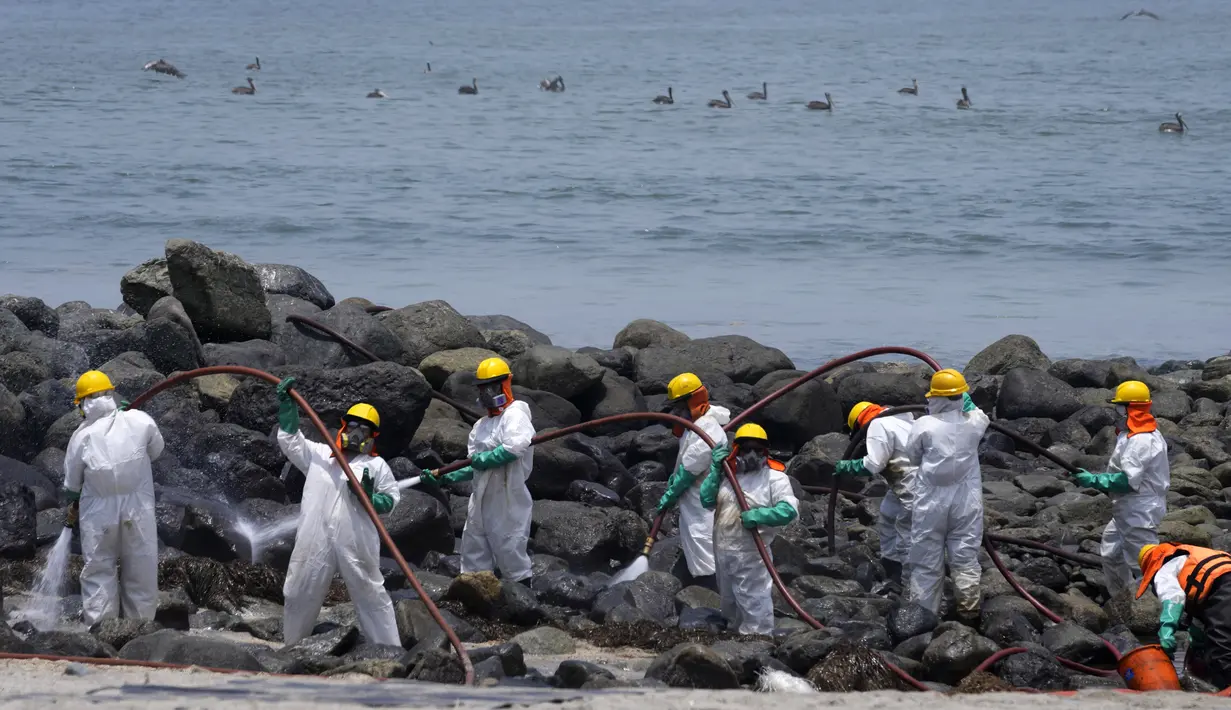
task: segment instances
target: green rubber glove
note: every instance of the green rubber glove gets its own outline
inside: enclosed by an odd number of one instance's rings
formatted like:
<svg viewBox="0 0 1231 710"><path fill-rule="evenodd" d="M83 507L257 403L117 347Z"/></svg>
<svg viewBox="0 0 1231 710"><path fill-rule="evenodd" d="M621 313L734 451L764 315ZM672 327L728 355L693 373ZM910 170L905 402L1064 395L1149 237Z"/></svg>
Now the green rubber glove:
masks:
<svg viewBox="0 0 1231 710"><path fill-rule="evenodd" d="M841 460L835 463L834 467L835 475L870 476L871 474L864 466L863 459L850 459L848 460Z"/></svg>
<svg viewBox="0 0 1231 710"><path fill-rule="evenodd" d="M365 495L370 499L372 498L374 486L374 480L367 468L364 468L361 480L361 486Z"/></svg>
<svg viewBox="0 0 1231 710"><path fill-rule="evenodd" d="M390 495L383 493L376 493L370 497L372 504L377 513L382 515L391 511L395 505L393 499Z"/></svg>
<svg viewBox="0 0 1231 710"><path fill-rule="evenodd" d="M658 512L662 512L675 505L678 500L695 482L695 476L680 465L669 480L667 490L659 501Z"/></svg>
<svg viewBox="0 0 1231 710"><path fill-rule="evenodd" d="M480 471L500 467L516 460L518 456L509 451L502 445L501 445L492 450L483 452L478 452L471 456L471 467Z"/></svg>
<svg viewBox="0 0 1231 710"><path fill-rule="evenodd" d="M1160 617L1160 625L1158 633L1159 642L1163 649L1169 656L1173 656L1177 645L1175 634L1178 629L1184 606L1180 603L1172 601L1163 601Z"/></svg>
<svg viewBox="0 0 1231 710"><path fill-rule="evenodd" d="M471 466L467 466L444 475L440 480L445 483L458 483L472 480L474 477L475 469Z"/></svg>
<svg viewBox="0 0 1231 710"><path fill-rule="evenodd" d="M279 403L278 419L280 429L287 434L295 434L299 429L299 416L298 407L291 397L288 391L295 383L295 378L287 377L277 386L276 391Z"/></svg>
<svg viewBox="0 0 1231 710"><path fill-rule="evenodd" d="M1132 492L1127 474L1123 472L1092 473L1084 469L1080 469L1078 473L1073 476L1079 486L1097 490L1107 493L1114 493L1119 494Z"/></svg>
<svg viewBox="0 0 1231 710"><path fill-rule="evenodd" d="M129 402L125 400L121 400L118 406L118 411L127 411L130 406L131 406Z"/></svg>
<svg viewBox="0 0 1231 710"><path fill-rule="evenodd" d="M711 451L711 464L708 474L702 482L699 492L702 506L707 509L712 509L716 507L717 498L724 472L722 464L731 451L725 446L719 446Z"/></svg>
<svg viewBox="0 0 1231 710"><path fill-rule="evenodd" d="M782 501L771 507L752 508L741 513L741 521L744 527L751 529L762 525L767 526L783 526L790 523L797 515L797 511L786 501Z"/></svg>
<svg viewBox="0 0 1231 710"><path fill-rule="evenodd" d="M973 401L968 392L962 394L962 398L963 406L962 410L964 413L968 413L978 409L977 405Z"/></svg>

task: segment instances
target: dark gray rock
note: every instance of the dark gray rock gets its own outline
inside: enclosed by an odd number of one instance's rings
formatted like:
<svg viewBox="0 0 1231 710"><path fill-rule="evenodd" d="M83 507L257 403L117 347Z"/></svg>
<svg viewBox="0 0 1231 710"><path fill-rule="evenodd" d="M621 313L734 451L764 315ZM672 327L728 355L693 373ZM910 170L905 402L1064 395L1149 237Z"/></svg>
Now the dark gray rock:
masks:
<svg viewBox="0 0 1231 710"><path fill-rule="evenodd" d="M1065 491L1065 487L1058 477L1048 474L1025 474L1017 476L1013 479L1015 484L1025 492L1035 497L1044 498L1060 494Z"/></svg>
<svg viewBox="0 0 1231 710"><path fill-rule="evenodd" d="M473 663L480 663L493 658L497 659L501 666L504 675L510 677L518 677L526 675L527 669L524 658L524 651L519 644L510 642L492 646L469 649L469 655Z"/></svg>
<svg viewBox="0 0 1231 710"><path fill-rule="evenodd" d="M409 560L417 564L421 563L428 552L434 550L447 554L453 551L454 539L448 511L440 501L424 492L413 489L402 490L401 499L392 511L384 516L384 523L391 537L401 553Z"/></svg>
<svg viewBox="0 0 1231 710"><path fill-rule="evenodd" d="M551 424L561 427L570 426L580 423L582 419L579 409L566 399L550 392L532 389L514 384L513 389L515 397L530 403L536 426L540 430Z"/></svg>
<svg viewBox="0 0 1231 710"><path fill-rule="evenodd" d="M191 636L179 631L161 630L154 633L138 637L127 643L118 654L118 658L195 665L211 668L221 668L250 671L260 671L264 669L251 652L234 643L220 640Z"/></svg>
<svg viewBox="0 0 1231 710"><path fill-rule="evenodd" d="M758 413L757 422L765 427L773 444L793 450L797 450L818 435L841 431L844 419L838 396L830 384L820 378L815 378L775 401ZM806 373L796 370L783 370L767 374L756 383L754 390L756 401L763 399L775 391L800 378Z"/></svg>
<svg viewBox="0 0 1231 710"><path fill-rule="evenodd" d="M261 286L266 293L287 295L311 302L322 309L330 309L335 305L335 299L321 281L305 270L297 266L281 264L254 264Z"/></svg>
<svg viewBox="0 0 1231 710"><path fill-rule="evenodd" d="M485 348L496 353L501 357L510 362L521 356L535 344L527 334L518 330L480 330L485 342Z"/></svg>
<svg viewBox="0 0 1231 710"><path fill-rule="evenodd" d="M501 596L498 608L500 616L515 624L522 626L534 626L546 620L546 614L539 604L537 598L533 592L521 583L514 583L506 582L501 585ZM539 576L541 572L535 571L535 576Z"/></svg>
<svg viewBox="0 0 1231 710"><path fill-rule="evenodd" d="M543 576L536 576L533 581L533 589L542 603L579 610L588 610L593 604L600 591L600 586L594 583L590 578L566 572L556 572Z"/></svg>
<svg viewBox="0 0 1231 710"><path fill-rule="evenodd" d="M612 348L632 347L638 349L647 348L655 346L672 347L685 344L690 340L687 335L661 322L649 319L637 319L625 326L615 337Z"/></svg>
<svg viewBox="0 0 1231 710"><path fill-rule="evenodd" d="M771 372L794 369L794 365L782 351L764 346L744 336L732 335L697 339L675 346L653 346L640 350L635 357L636 383L644 394L657 394L665 392L669 380L683 372L694 372L711 388L721 383L723 377L732 381L752 385Z"/></svg>
<svg viewBox="0 0 1231 710"><path fill-rule="evenodd" d="M295 389L310 402L323 421L335 425L355 402L366 402L376 408L382 419L381 435L377 447L378 452L391 458L398 456L407 447L427 408L431 390L430 385L417 370L387 362L381 362L358 367L333 370L317 370L291 367L275 369L274 374L283 377L290 375L297 379ZM235 390L228 407L226 421L257 431L272 432L277 420L277 404L273 384L248 378Z"/></svg>
<svg viewBox="0 0 1231 710"><path fill-rule="evenodd" d="M1022 367L1043 370L1047 369L1051 362L1039 347L1036 341L1024 335L1007 335L982 350L970 359L963 371L966 376L977 375L996 375L1005 374L1013 369Z"/></svg>
<svg viewBox="0 0 1231 710"><path fill-rule="evenodd" d="M11 559L30 559L34 557L37 534L37 512L34 493L26 486L12 482L0 483L0 558Z"/></svg>
<svg viewBox="0 0 1231 710"><path fill-rule="evenodd" d="M465 348L483 348L487 344L479 330L445 301L435 300L410 305L397 309L380 313L376 316L401 342L405 355L405 362L416 364L435 352Z"/></svg>
<svg viewBox="0 0 1231 710"><path fill-rule="evenodd" d="M355 625L332 626L329 630L309 636L287 647L287 651L297 655L308 656L317 656L324 655L341 656L356 646L360 635L359 630Z"/></svg>
<svg viewBox="0 0 1231 710"><path fill-rule="evenodd" d="M465 676L460 661L451 653L437 649L430 649L419 655L407 676L410 680L426 681L456 685L464 682Z"/></svg>
<svg viewBox="0 0 1231 710"><path fill-rule="evenodd" d="M538 345L528 350L511 365L514 381L524 386L549 392L568 399L584 394L602 380L604 371L591 357L558 346Z"/></svg>
<svg viewBox="0 0 1231 710"><path fill-rule="evenodd" d="M180 300L202 339L213 342L227 342L254 339L269 339L271 332L271 322L259 276L253 266L234 255L210 249L199 243L181 239L171 239L166 244L167 267L175 297Z"/></svg>
<svg viewBox="0 0 1231 710"><path fill-rule="evenodd" d="M521 321L506 315L471 315L464 318L480 331L515 331L525 333L534 345L552 345L550 337Z"/></svg>
<svg viewBox="0 0 1231 710"><path fill-rule="evenodd" d="M6 294L0 296L0 309L5 309L11 312L29 331L39 331L49 337L56 338L59 328L59 314L39 298Z"/></svg>
<svg viewBox="0 0 1231 710"><path fill-rule="evenodd" d="M934 637L933 632L927 632L907 639L898 644L893 650L894 655L903 658L907 658L919 662L922 658L924 653Z"/></svg>
<svg viewBox="0 0 1231 710"><path fill-rule="evenodd" d="M739 683L736 674L722 655L705 646L696 643L679 645L655 658L646 672L646 677L662 681L671 687L692 688L727 689L739 688Z"/></svg>
<svg viewBox="0 0 1231 710"><path fill-rule="evenodd" d="M1156 417L1178 422L1182 420L1193 411L1193 400L1189 395L1179 390L1153 390L1151 394L1151 413Z"/></svg>
<svg viewBox="0 0 1231 710"><path fill-rule="evenodd" d="M1092 436L1083 425L1071 417L1050 428L1043 436L1040 441L1041 445L1048 447L1059 445L1067 445L1082 451L1091 442Z"/></svg>
<svg viewBox="0 0 1231 710"><path fill-rule="evenodd" d="M921 370L916 369L909 372L879 372L857 373L843 377L837 387L837 394L843 414L842 420L845 424L845 414L855 404L861 401L869 401L885 407L925 404L924 394L928 391L930 377Z"/></svg>
<svg viewBox="0 0 1231 710"><path fill-rule="evenodd" d="M9 653L36 653L37 649L31 644L15 633L11 627L0 619L0 652Z"/></svg>
<svg viewBox="0 0 1231 710"><path fill-rule="evenodd" d="M59 631L55 630L33 633L27 640L36 648L38 653L74 657L97 658L111 658L115 656L115 648L104 643L91 634L82 632Z"/></svg>
<svg viewBox="0 0 1231 710"><path fill-rule="evenodd" d="M578 660L567 660L560 663L553 677L553 685L560 688L575 689L581 688L585 683L596 678L603 678L614 679L615 675L605 668L596 664Z"/></svg>
<svg viewBox="0 0 1231 710"><path fill-rule="evenodd" d="M159 591L154 621L165 628L186 631L190 629L190 617L199 610L183 588L177 588Z"/></svg>
<svg viewBox="0 0 1231 710"><path fill-rule="evenodd" d="M1018 613L1009 613L992 616L984 616L980 629L980 633L1003 647L1017 646L1027 642L1036 643L1040 640L1038 632L1025 615Z"/></svg>
<svg viewBox="0 0 1231 710"><path fill-rule="evenodd" d="M0 335L0 352L19 351L29 353L37 357L50 368L53 378L74 378L90 367L90 358L84 347L75 343L56 340L36 332L18 335L6 344ZM0 309L0 314L8 312Z"/></svg>
<svg viewBox="0 0 1231 710"><path fill-rule="evenodd" d="M1047 369L1048 373L1074 387L1087 388L1106 388L1110 376L1112 366L1117 360L1064 359L1054 362Z"/></svg>
<svg viewBox="0 0 1231 710"><path fill-rule="evenodd" d="M534 474L527 482L527 486L535 499L563 500L568 498L569 487L576 481L595 481L598 477L598 466L591 457L570 448L565 442L558 439L535 447L534 466Z"/></svg>
<svg viewBox="0 0 1231 710"><path fill-rule="evenodd" d="M112 618L100 621L90 628L90 633L97 637L98 641L115 649L121 649L130 641L138 637L155 633L163 628L159 623L153 620Z"/></svg>
<svg viewBox="0 0 1231 710"><path fill-rule="evenodd" d="M727 622L721 613L717 608L700 607L682 609L679 613L677 627L684 630L705 631L711 633L719 633L727 629Z"/></svg>
<svg viewBox="0 0 1231 710"><path fill-rule="evenodd" d="M1014 574L1047 588L1057 591L1064 591L1067 587L1069 582L1068 575L1063 572L1055 560L1048 557L1036 557L1025 562L1015 569Z"/></svg>
<svg viewBox="0 0 1231 710"><path fill-rule="evenodd" d="M899 644L905 640L932 631L940 621L930 610L913 603L906 603L896 607L891 611L886 619L887 629L895 644Z"/></svg>
<svg viewBox="0 0 1231 710"><path fill-rule="evenodd" d="M0 385L5 386L12 394L20 394L34 387L42 381L49 380L52 376L51 368L39 357L29 353L17 351L0 355Z"/></svg>
<svg viewBox="0 0 1231 710"><path fill-rule="evenodd" d="M648 530L645 522L632 511L609 508L591 508L578 503L560 501L536 500L533 507L531 551L560 557L572 564L595 568L606 565L611 558L622 561L632 559L639 552Z"/></svg>
<svg viewBox="0 0 1231 710"><path fill-rule="evenodd" d="M621 501L620 496L614 491L597 483L577 480L570 484L567 493L569 500L585 504L594 507L618 507Z"/></svg>
<svg viewBox="0 0 1231 710"><path fill-rule="evenodd" d="M577 350L593 357L598 364L606 369L612 370L616 374L630 380L635 376L635 356L637 349L628 346L608 350L603 350L595 348L582 348Z"/></svg>
<svg viewBox="0 0 1231 710"><path fill-rule="evenodd" d="M1116 661L1106 645L1097 634L1076 624L1066 622L1051 626L1043 630L1042 645L1054 653L1064 658L1086 664L1110 663Z"/></svg>
<svg viewBox="0 0 1231 710"><path fill-rule="evenodd" d="M617 584L601 592L595 600L591 618L602 623L610 611L623 604L640 611L648 618L665 625L674 625L676 619L675 596L681 589L681 584L678 579L669 574L661 572L650 571L644 573L634 581Z"/></svg>
<svg viewBox="0 0 1231 710"><path fill-rule="evenodd" d="M661 425L656 424L639 431L635 435L627 455L627 462L631 465L646 461L656 462L666 468L674 469L675 461L678 455L679 447L679 439L673 435L671 429Z"/></svg>
<svg viewBox="0 0 1231 710"><path fill-rule="evenodd" d="M369 358L316 329L304 324L282 320L274 323L272 341L285 356L287 364L330 369L363 365L372 362ZM408 362L401 342L386 325L354 304L344 303L310 316L310 319L332 329L383 360L411 366L420 364Z"/></svg>
<svg viewBox="0 0 1231 710"><path fill-rule="evenodd" d="M144 317L153 305L162 297L172 295L173 291L166 258L156 258L147 261L127 272L121 279L120 288L123 302Z"/></svg>
<svg viewBox="0 0 1231 710"><path fill-rule="evenodd" d="M776 658L786 664L791 670L801 674L806 673L821 660L838 644L844 641L842 630L834 628L826 628L795 634L787 638L778 648L775 654Z"/></svg>
<svg viewBox="0 0 1231 710"><path fill-rule="evenodd" d="M995 642L969 631L950 630L940 634L930 643L921 660L926 673L930 679L947 684L954 685L971 672L976 667L1000 648Z"/></svg>
<svg viewBox="0 0 1231 710"><path fill-rule="evenodd" d="M565 631L552 627L540 627L517 635L511 640L520 646L525 653L533 655L561 655L573 653L576 649L576 643Z"/></svg>
<svg viewBox="0 0 1231 710"><path fill-rule="evenodd" d="M1032 688L1044 691L1056 691L1066 689L1069 672L1055 660L1051 653L1036 644L1025 644L1029 651L1007 657L993 666L995 673L1003 680L1018 688Z"/></svg>
<svg viewBox="0 0 1231 710"><path fill-rule="evenodd" d="M267 371L286 364L286 356L276 344L263 340L251 340L231 343L208 343L203 346L203 363L208 366L231 365L242 366Z"/></svg>
<svg viewBox="0 0 1231 710"><path fill-rule="evenodd" d="M623 377L610 370L604 369L601 380L576 398L583 420L589 421L621 414L648 411L645 399L632 380ZM601 425L590 430L593 435L614 435L622 432L636 430L646 425L647 421L629 421L631 422Z"/></svg>
<svg viewBox="0 0 1231 710"><path fill-rule="evenodd" d="M1081 409L1082 405L1073 389L1064 383L1041 370L1021 367L1009 371L1002 382L997 407L997 415L1010 419L1018 419L1024 417L1035 417L1062 420Z"/></svg>
<svg viewBox="0 0 1231 710"><path fill-rule="evenodd" d="M721 605L721 596L713 590L705 587L693 585L683 588L675 594L676 609L681 612L685 609L718 609Z"/></svg>

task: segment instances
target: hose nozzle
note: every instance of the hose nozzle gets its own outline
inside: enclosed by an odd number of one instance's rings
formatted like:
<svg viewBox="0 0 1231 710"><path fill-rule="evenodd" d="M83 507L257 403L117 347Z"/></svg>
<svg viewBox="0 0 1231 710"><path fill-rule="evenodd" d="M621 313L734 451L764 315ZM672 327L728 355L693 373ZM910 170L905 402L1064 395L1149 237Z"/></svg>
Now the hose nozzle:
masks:
<svg viewBox="0 0 1231 710"><path fill-rule="evenodd" d="M646 539L644 547L641 554L644 556L648 556L655 542L654 537L649 535Z"/></svg>

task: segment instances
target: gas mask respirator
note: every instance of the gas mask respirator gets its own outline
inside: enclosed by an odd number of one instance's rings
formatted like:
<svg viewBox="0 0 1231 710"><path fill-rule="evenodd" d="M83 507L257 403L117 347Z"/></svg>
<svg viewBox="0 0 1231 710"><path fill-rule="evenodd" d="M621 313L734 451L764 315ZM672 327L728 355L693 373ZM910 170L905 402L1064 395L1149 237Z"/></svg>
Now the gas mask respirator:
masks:
<svg viewBox="0 0 1231 710"><path fill-rule="evenodd" d="M356 453L370 455L374 449L375 440L373 436L371 427L354 421L349 421L339 435L340 448Z"/></svg>

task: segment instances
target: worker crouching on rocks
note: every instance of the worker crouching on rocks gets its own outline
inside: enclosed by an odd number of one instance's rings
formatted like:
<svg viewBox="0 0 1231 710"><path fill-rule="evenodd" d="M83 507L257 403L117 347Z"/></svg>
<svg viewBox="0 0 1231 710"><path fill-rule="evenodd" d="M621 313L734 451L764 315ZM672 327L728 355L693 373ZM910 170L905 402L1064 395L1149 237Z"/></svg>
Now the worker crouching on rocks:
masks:
<svg viewBox="0 0 1231 710"><path fill-rule="evenodd" d="M911 528L910 569L910 599L939 615L942 596L946 556L954 579L958 616L966 620L979 613L981 568L977 557L983 534L983 502L978 446L991 421L971 400L967 383L960 372L945 368L932 376L927 398L928 413L914 422L905 448L911 464L918 467L915 480Z"/></svg>
<svg viewBox="0 0 1231 710"><path fill-rule="evenodd" d="M1171 481L1167 445L1150 410L1152 401L1148 387L1140 381L1126 381L1118 386L1110 403L1116 406L1118 438L1109 460L1107 473L1093 473L1083 470L1074 476L1079 485L1104 492L1112 499L1112 518L1104 529L1100 551L1108 591L1112 596L1136 584L1136 562L1144 545L1158 543L1157 529L1166 512L1166 495Z"/></svg>
<svg viewBox="0 0 1231 710"><path fill-rule="evenodd" d="M501 358L488 358L480 363L476 371L480 405L486 409L487 415L476 422L469 435L468 448L471 464L439 478L444 482L474 481L461 542L461 572L466 573L499 570L503 579L531 584L532 569L527 550L532 514L532 499L526 483L533 468L533 448L531 444L535 431L528 404L514 399L509 365Z"/></svg>
<svg viewBox="0 0 1231 710"><path fill-rule="evenodd" d="M867 454L863 458L838 461L835 465L835 475L866 476L881 474L891 488L884 495L879 511L878 530L882 562L890 576L906 582L909 578L908 556L910 547L912 494L911 489L917 468L906 454L906 446L915 420L908 411L894 416L877 417L885 408L867 401L855 405L849 412L847 426L853 436L862 429L867 428L866 443Z"/></svg>
<svg viewBox="0 0 1231 710"><path fill-rule="evenodd" d="M1135 594L1139 599L1152 586L1161 603L1159 642L1168 655L1173 655L1176 648L1176 632L1181 629L1185 613L1201 625L1191 627L1192 643L1189 654L1190 669L1220 688L1231 685L1231 554L1221 550L1180 544L1163 543L1143 545L1139 555L1139 566L1144 576Z"/></svg>
<svg viewBox="0 0 1231 710"><path fill-rule="evenodd" d="M690 574L697 579L716 574L713 548L714 514L702 506L698 481L708 474L712 453L709 445L690 429L678 425L673 428L674 435L680 438L676 463L667 488L658 505L658 513L665 512L678 502L680 506L679 523L681 543ZM698 377L692 373L682 373L669 382L667 390L670 413L693 422L719 447L726 446L727 440L723 426L730 421L729 409L710 403L708 392Z"/></svg>
<svg viewBox="0 0 1231 710"><path fill-rule="evenodd" d="M362 632L370 644L401 646L393 608L379 567L380 541L375 526L358 498L364 494L378 514L390 513L400 499L400 491L389 465L373 450L381 423L376 408L361 402L348 409L335 441L364 490L362 494L355 492L342 466L327 445L308 441L299 428L299 411L289 392L295 381L289 377L278 384L279 414L278 445L291 463L305 475L299 523L283 589L285 600L283 628L284 639L288 646L310 635L335 573L339 571L355 608Z"/></svg>
<svg viewBox="0 0 1231 710"><path fill-rule="evenodd" d="M768 437L761 426L749 423L737 429L730 456L724 446L714 449L708 474L699 488L699 497L702 507L715 510L713 547L723 615L740 634L771 635L774 629L774 611L771 593L772 580L749 530L759 530L767 550L779 527L785 526L798 516L798 503L781 463L770 458ZM730 482L725 477L722 465L724 459L731 464L737 476L749 509L742 512Z"/></svg>

